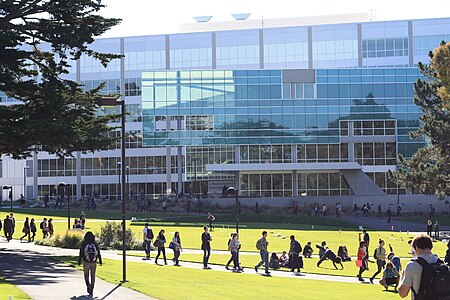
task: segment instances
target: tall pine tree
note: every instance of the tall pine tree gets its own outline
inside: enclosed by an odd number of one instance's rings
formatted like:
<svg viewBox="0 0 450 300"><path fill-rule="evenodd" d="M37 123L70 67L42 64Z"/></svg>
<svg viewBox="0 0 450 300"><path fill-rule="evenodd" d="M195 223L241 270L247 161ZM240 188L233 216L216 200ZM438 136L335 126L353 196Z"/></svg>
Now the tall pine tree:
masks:
<svg viewBox="0 0 450 300"><path fill-rule="evenodd" d="M0 4L0 90L10 97L22 101L18 105L0 106L0 156L6 154L18 158L28 157L35 147L61 156L68 155L75 151L90 151L106 149L115 141L107 135L112 129L107 125L113 116L97 116L96 112L101 96L99 88L91 91L84 91L78 83L63 78L68 72L68 68L84 55L97 59L105 66L120 55L99 53L89 48L94 39L119 23L120 19L106 18L96 14L105 6L98 0L2 0Z"/></svg>
<svg viewBox="0 0 450 300"><path fill-rule="evenodd" d="M450 195L450 92L450 43L446 43L442 42L439 47L435 49L434 53L430 51L430 64L425 64L419 63L419 68L425 79L418 79L414 86L414 103L424 112L420 119L422 123L419 129L411 133L412 138L417 138L424 137L429 143L429 145L420 149L409 159L400 156L398 161L399 169L395 174L391 174L394 180L398 175L399 183L410 188L415 192L432 195L436 195L440 198Z"/></svg>

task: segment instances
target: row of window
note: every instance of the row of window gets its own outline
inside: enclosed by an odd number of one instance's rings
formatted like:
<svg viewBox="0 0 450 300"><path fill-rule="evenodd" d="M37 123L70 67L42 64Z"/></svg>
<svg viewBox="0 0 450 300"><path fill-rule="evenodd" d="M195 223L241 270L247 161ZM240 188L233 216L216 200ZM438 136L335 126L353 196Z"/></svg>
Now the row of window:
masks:
<svg viewBox="0 0 450 300"><path fill-rule="evenodd" d="M364 135L367 136L378 136L395 135L396 131L395 120L383 120L371 121L352 121L353 131L353 135L356 136ZM342 136L349 136L349 121L340 121L340 129L341 127L340 134Z"/></svg>
<svg viewBox="0 0 450 300"><path fill-rule="evenodd" d="M378 142L374 143L369 142L367 143L354 143L354 153L355 161L362 165L396 165L397 161L397 151L395 143L382 142Z"/></svg>
<svg viewBox="0 0 450 300"><path fill-rule="evenodd" d="M385 57L404 56L408 56L408 37L397 37L395 38L389 38L367 39L363 39L362 43L363 49L363 58Z"/></svg>

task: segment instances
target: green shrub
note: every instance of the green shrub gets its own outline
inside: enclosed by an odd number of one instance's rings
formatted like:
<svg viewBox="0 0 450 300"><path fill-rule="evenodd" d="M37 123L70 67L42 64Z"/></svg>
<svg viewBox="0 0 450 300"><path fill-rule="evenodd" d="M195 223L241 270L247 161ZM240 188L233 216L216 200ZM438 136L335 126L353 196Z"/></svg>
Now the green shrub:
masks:
<svg viewBox="0 0 450 300"><path fill-rule="evenodd" d="M41 245L55 247L68 248L72 249L76 249L80 248L81 244L84 239L84 232L82 231L76 230L78 231L72 230L74 231L70 231L66 232L63 236L57 235L46 239L38 240L35 242L37 245Z"/></svg>
<svg viewBox="0 0 450 300"><path fill-rule="evenodd" d="M106 225L102 226L99 241L100 247L107 249L122 249L122 229L121 224L114 222L106 222ZM134 236L131 229L127 229L125 235L125 243L127 249L134 249L139 248L139 242L135 241Z"/></svg>

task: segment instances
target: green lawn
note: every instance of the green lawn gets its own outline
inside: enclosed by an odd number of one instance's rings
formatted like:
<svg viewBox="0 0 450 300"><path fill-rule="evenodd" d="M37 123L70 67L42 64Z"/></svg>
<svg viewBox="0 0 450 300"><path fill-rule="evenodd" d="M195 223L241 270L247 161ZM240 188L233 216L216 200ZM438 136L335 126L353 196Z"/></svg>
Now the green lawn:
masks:
<svg viewBox="0 0 450 300"><path fill-rule="evenodd" d="M127 276L128 282L123 285L148 295L162 299L228 299L232 298L245 299L273 299L277 298L288 299L328 299L331 292L334 299L398 299L398 294L391 292L385 292L383 287L376 285L354 283L345 283L318 281L293 278L285 278L257 276L244 273L240 274L183 268L158 266L151 264L146 264L129 262ZM116 283L121 280L121 262L105 259L103 266L97 268L97 276L109 282ZM55 257L61 261L75 266L76 262L75 257Z"/></svg>
<svg viewBox="0 0 450 300"><path fill-rule="evenodd" d="M21 300L30 299L26 294L13 285L9 283L2 277L0 277L0 296L2 296L1 300L6 299L8 299L11 295L12 299L17 300Z"/></svg>

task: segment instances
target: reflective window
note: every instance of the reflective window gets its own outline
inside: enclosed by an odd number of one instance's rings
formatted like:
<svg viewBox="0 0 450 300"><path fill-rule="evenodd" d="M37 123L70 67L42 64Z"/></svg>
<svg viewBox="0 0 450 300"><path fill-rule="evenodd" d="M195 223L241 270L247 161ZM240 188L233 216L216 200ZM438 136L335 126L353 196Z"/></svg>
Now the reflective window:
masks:
<svg viewBox="0 0 450 300"><path fill-rule="evenodd" d="M434 51L435 48L439 47L439 44L443 41L447 42L450 41L450 34L444 34L440 35L430 35L414 36L413 41L414 55L416 56L420 55L423 56L427 56L430 51Z"/></svg>
<svg viewBox="0 0 450 300"><path fill-rule="evenodd" d="M258 68L259 64L259 30L241 30L237 31L232 31L216 32L216 47L217 69L222 67L227 68L234 66L245 65L253 65Z"/></svg>
<svg viewBox="0 0 450 300"><path fill-rule="evenodd" d="M188 34L170 35L170 67L173 69L192 68L207 67L212 67L212 48L211 33L197 33L193 34Z"/></svg>
<svg viewBox="0 0 450 300"><path fill-rule="evenodd" d="M385 57L402 56L408 56L408 37L397 37L395 38L389 38L367 39L363 39L362 43L363 47L363 58Z"/></svg>

